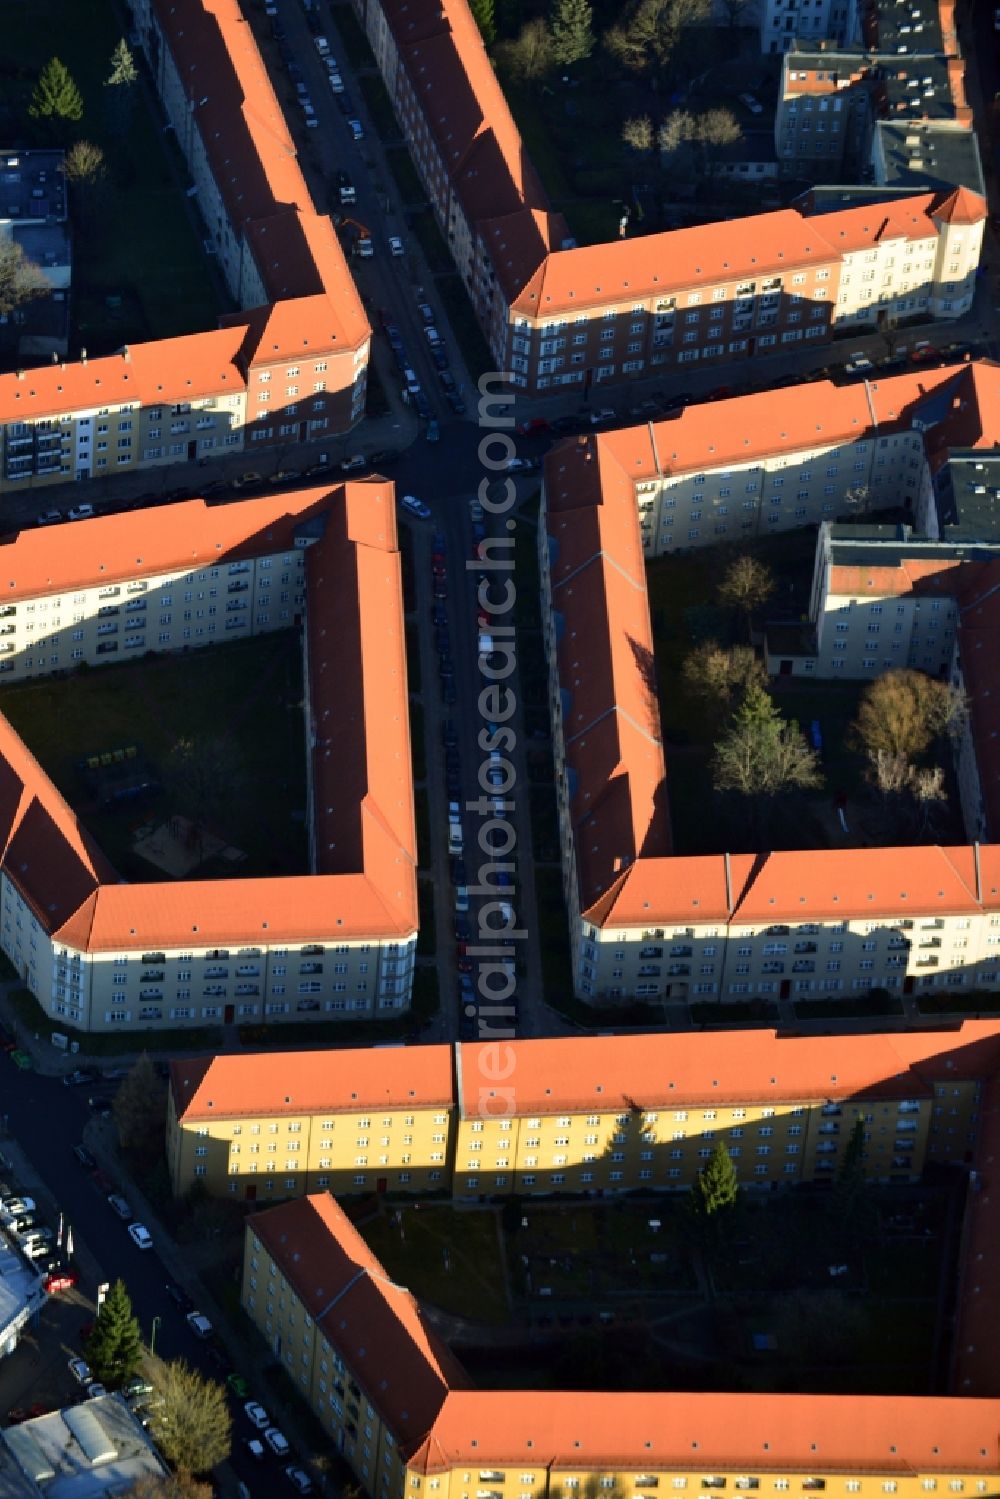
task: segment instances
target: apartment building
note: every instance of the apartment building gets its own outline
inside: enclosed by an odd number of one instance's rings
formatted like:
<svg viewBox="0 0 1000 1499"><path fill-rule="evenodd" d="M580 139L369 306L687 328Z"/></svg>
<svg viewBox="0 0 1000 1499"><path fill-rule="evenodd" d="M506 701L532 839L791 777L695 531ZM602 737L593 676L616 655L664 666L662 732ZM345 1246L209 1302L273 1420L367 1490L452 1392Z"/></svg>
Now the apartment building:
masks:
<svg viewBox="0 0 1000 1499"><path fill-rule="evenodd" d="M453 1356L428 1327L412 1294L393 1283L335 1202L319 1194L254 1215L246 1226L242 1304L368 1494L380 1499L427 1493L447 1499L519 1495L523 1499L551 1499L576 1490L638 1498L658 1489L695 1492L724 1489L770 1494L817 1492L916 1499L925 1493L986 1494L995 1491L998 1475L996 1400L980 1398L791 1395L667 1392L645 1393L475 1390Z"/></svg>
<svg viewBox="0 0 1000 1499"><path fill-rule="evenodd" d="M363 417L370 328L330 220L316 210L298 165L291 136L238 0L135 0L135 24L174 136L185 158L207 237L239 312L223 317L220 328L130 347L94 360L83 349L76 361L0 375L0 492L204 459L263 446L288 445L348 431Z"/></svg>
<svg viewBox="0 0 1000 1499"><path fill-rule="evenodd" d="M254 1214L246 1223L241 1301L245 1311L301 1394L320 1419L333 1447L348 1461L368 1494L402 1495L412 1486L406 1465L411 1450L425 1436L450 1388L463 1389L469 1381L457 1360L432 1329L417 1301L407 1289L394 1283L329 1193L321 1192Z"/></svg>
<svg viewBox="0 0 1000 1499"><path fill-rule="evenodd" d="M929 1162L967 1163L975 1146L983 1081L1000 1062L1000 1024L968 1021L955 1032L822 1038L784 1036L768 1031L562 1038L539 1041L290 1053L277 1081L268 1056L228 1055L172 1062L166 1150L175 1196L201 1181L210 1195L268 1202L327 1190L342 1195L451 1193L457 1200L688 1189L719 1139L724 1140L742 1184L753 1189L832 1179L858 1119L864 1127L866 1173L880 1182L918 1181Z"/></svg>
<svg viewBox="0 0 1000 1499"><path fill-rule="evenodd" d="M444 1191L450 1186L455 1104L450 1047L437 1045L286 1053L277 1069L272 1055L220 1055L172 1062L168 1103L167 1156L175 1196L200 1180L211 1195L262 1201L327 1191L342 1195L389 1191L402 1194Z"/></svg>
<svg viewBox="0 0 1000 1499"><path fill-rule="evenodd" d="M979 258L985 209L975 195L935 192L813 216L795 208L729 223L723 222L589 247L576 247L560 215L553 214L520 140L465 0L355 0L415 164L499 368L511 371L514 385L532 394L616 382L705 361L721 361L783 349L804 340L828 341L833 328L891 325L905 317L953 318L968 308Z"/></svg>
<svg viewBox="0 0 1000 1499"><path fill-rule="evenodd" d="M539 552L563 868L576 992L582 999L724 999L900 990L995 988L1000 980L995 854L991 845L944 848L796 851L680 857L672 854L668 789L657 703L648 686L654 652L643 564L674 536L672 498L684 501L684 544L700 544L704 512L713 517L706 540L724 537L730 488L759 490L761 458L816 474L817 433L824 439L821 488L840 510L857 482L864 496L885 495L921 514L931 513L953 440L970 455L993 445L996 370L969 366L839 390L815 385L688 410L672 421L561 445L547 458ZM812 621L797 658L777 639L770 648L775 670L818 669L817 627L832 669L874 675L886 661L949 672L960 623L946 579L957 558L928 555L901 568L862 568L850 531L844 538L844 570L831 580L821 549ZM991 721L988 646L979 645L981 681L973 696L972 724ZM988 642L988 626L975 611L987 604L988 587L968 595L968 629ZM822 519L822 508L795 501L788 524ZM760 504L754 492L740 503Z"/></svg>
<svg viewBox="0 0 1000 1499"><path fill-rule="evenodd" d="M829 39L844 47L853 42L863 33L863 8L854 0L765 0L759 10L760 48L764 54L788 53L802 43L817 42Z"/></svg>
<svg viewBox="0 0 1000 1499"><path fill-rule="evenodd" d="M49 288L46 295L34 297L7 313L0 324L0 357L10 366L18 360L65 356L69 329L69 293L72 277L72 246L69 224L63 150L0 149L0 243L12 242L44 276Z"/></svg>
<svg viewBox="0 0 1000 1499"><path fill-rule="evenodd" d="M894 193L946 190L959 185L985 197L985 186L954 21L954 0L908 0L908 4L878 3L866 10L864 39L845 46L828 36L817 42L797 41L784 53L775 128L776 150L783 174L820 182L873 184ZM872 188L844 189L849 202L869 193Z"/></svg>
<svg viewBox="0 0 1000 1499"><path fill-rule="evenodd" d="M376 480L215 506L198 501L21 533L7 542L0 666L15 680L121 660L130 651L184 650L296 625L303 630L309 872L284 877L125 884L1 713L0 718L0 946L48 1015L77 1030L137 1030L194 1025L396 1013L409 1005L416 935L415 848L400 569L392 485Z"/></svg>

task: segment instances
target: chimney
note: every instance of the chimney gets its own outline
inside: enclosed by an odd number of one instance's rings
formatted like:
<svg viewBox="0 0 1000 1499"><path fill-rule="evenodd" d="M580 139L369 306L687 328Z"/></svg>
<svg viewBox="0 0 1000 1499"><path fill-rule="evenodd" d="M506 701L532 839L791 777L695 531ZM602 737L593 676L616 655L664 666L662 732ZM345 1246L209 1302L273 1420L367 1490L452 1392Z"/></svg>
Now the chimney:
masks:
<svg viewBox="0 0 1000 1499"><path fill-rule="evenodd" d="M54 349L51 354L51 361L52 365L56 365L59 361L58 353Z"/></svg>
<svg viewBox="0 0 1000 1499"><path fill-rule="evenodd" d="M123 358L125 362L131 362L131 353L128 345L124 345L122 352Z"/></svg>
<svg viewBox="0 0 1000 1499"><path fill-rule="evenodd" d="M83 347L80 352L80 359L82 364L86 366L87 360L87 349Z"/></svg>
<svg viewBox="0 0 1000 1499"><path fill-rule="evenodd" d="M16 378L23 381L25 377L25 371L22 369L18 369L16 372Z"/></svg>

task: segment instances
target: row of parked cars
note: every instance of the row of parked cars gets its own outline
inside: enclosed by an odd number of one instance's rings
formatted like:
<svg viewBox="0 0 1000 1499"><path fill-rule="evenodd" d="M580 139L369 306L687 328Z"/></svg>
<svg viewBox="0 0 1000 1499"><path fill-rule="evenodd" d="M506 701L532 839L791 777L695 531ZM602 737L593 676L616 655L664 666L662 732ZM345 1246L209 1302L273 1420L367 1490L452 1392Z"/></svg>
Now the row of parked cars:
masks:
<svg viewBox="0 0 1000 1499"><path fill-rule="evenodd" d="M45 1289L50 1295L69 1290L78 1283L78 1274L65 1255L59 1232L44 1221L34 1198L18 1190L13 1182L0 1182L0 1224L8 1241L17 1248L35 1271L42 1276Z"/></svg>
<svg viewBox="0 0 1000 1499"><path fill-rule="evenodd" d="M417 306L430 356L446 399L456 415L465 415L466 405L460 394L456 378L451 369L446 346L435 324L435 314L429 303L418 301ZM410 361L399 327L390 313L383 311L379 314L380 325L389 344L404 382L407 398L422 419L429 420L431 416L430 404Z"/></svg>

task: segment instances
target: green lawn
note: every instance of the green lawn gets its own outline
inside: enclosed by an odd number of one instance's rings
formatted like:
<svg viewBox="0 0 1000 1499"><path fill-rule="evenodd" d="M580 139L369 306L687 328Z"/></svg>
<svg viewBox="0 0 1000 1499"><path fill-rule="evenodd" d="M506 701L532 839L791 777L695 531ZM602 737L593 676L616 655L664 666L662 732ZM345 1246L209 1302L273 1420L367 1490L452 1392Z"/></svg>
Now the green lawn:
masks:
<svg viewBox="0 0 1000 1499"><path fill-rule="evenodd" d="M132 853L135 831L178 813L203 822L209 832L247 855L240 861L214 857L198 865L198 877L213 878L304 872L307 867L305 757L301 644L296 631L283 631L242 642L221 644L183 654L148 655L139 661L79 670L67 676L29 682L0 689L0 707L120 872L131 880L168 879L154 864ZM139 746L163 789L150 800L104 811L87 793L76 767L83 757L132 745ZM187 775L176 767L176 747L182 740L193 743L195 764L204 769L208 795L199 784L200 768Z"/></svg>
<svg viewBox="0 0 1000 1499"><path fill-rule="evenodd" d="M399 1207L400 1227L396 1221L397 1210L390 1208L375 1219L359 1225L360 1232L393 1279L409 1288L417 1297L455 1315L486 1323L502 1323L508 1316L504 1271L500 1250L497 1213L491 1210L457 1211L448 1206Z"/></svg>
<svg viewBox="0 0 1000 1499"><path fill-rule="evenodd" d="M26 107L39 70L54 52L66 63L84 98L84 118L55 137L53 145L67 145L84 137L102 147L109 167L103 195L75 225L72 311L75 343L85 342L91 355L108 352L126 343L215 327L220 309L200 241L186 213L182 194L187 172L181 164L180 186L170 172L167 151L178 151L170 135L163 132L157 106L141 80L136 86L132 116L125 131L116 133L107 114L105 83L111 51L125 28L112 0L30 0L0 0L0 20L4 41L0 59L0 128L9 140L23 139ZM121 307L108 309L107 297L121 298Z"/></svg>

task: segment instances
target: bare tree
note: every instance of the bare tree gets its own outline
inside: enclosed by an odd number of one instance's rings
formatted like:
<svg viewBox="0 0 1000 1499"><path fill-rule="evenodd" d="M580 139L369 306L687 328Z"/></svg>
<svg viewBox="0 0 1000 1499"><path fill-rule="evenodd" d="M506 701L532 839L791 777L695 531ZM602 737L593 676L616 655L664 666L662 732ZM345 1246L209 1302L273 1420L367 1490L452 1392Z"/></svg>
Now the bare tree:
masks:
<svg viewBox="0 0 1000 1499"><path fill-rule="evenodd" d="M639 0L619 23L605 34L605 45L615 60L629 71L639 74L658 71L666 65L675 52L686 27L697 21L704 20L710 13L712 0Z"/></svg>
<svg viewBox="0 0 1000 1499"><path fill-rule="evenodd" d="M721 603L744 617L749 641L752 634L752 615L774 594L775 582L772 572L766 565L746 552L737 556L728 567L717 589L718 598Z"/></svg>
<svg viewBox="0 0 1000 1499"><path fill-rule="evenodd" d="M707 640L696 647L685 660L682 667L684 679L690 691L706 699L717 709L730 712L752 687L765 688L767 675L763 664L751 647L743 645L724 646L713 640Z"/></svg>
<svg viewBox="0 0 1000 1499"><path fill-rule="evenodd" d="M855 742L875 765L879 753L914 763L940 734L959 734L965 719L966 707L964 695L960 689L911 669L888 670L867 686L862 696L856 721L852 727Z"/></svg>
<svg viewBox="0 0 1000 1499"><path fill-rule="evenodd" d="M647 115L626 119L622 128L622 140L633 149L640 152L647 152L652 149L654 141L654 131L652 119Z"/></svg>
<svg viewBox="0 0 1000 1499"><path fill-rule="evenodd" d="M87 187L91 186L106 173L106 161L104 153L100 146L88 140L81 140L74 143L66 153L63 166L64 173L70 185Z"/></svg>
<svg viewBox="0 0 1000 1499"><path fill-rule="evenodd" d="M173 1474L158 1476L149 1473L138 1479L131 1487L123 1492L127 1499L212 1499L214 1491L211 1483L199 1481L183 1470Z"/></svg>
<svg viewBox="0 0 1000 1499"><path fill-rule="evenodd" d="M708 146L722 146L735 143L742 138L742 128L734 115L728 108L716 107L708 110L697 117L697 131L698 139Z"/></svg>
<svg viewBox="0 0 1000 1499"><path fill-rule="evenodd" d="M7 316L28 302L44 295L51 290L50 284L41 268L27 257L21 245L15 240L0 233L0 315Z"/></svg>
<svg viewBox="0 0 1000 1499"><path fill-rule="evenodd" d="M658 133L658 144L661 151L667 153L677 150L681 144L691 141L695 137L696 125L695 118L689 111L676 109L669 113L661 123Z"/></svg>
<svg viewBox="0 0 1000 1499"><path fill-rule="evenodd" d="M515 39L502 43L497 50L502 64L516 80L527 83L537 82L550 72L555 62L552 36L546 21L538 16L525 24Z"/></svg>
<svg viewBox="0 0 1000 1499"><path fill-rule="evenodd" d="M188 1473L206 1473L228 1457L231 1449L231 1418L223 1385L203 1377L180 1359L164 1365L155 1383L162 1402L151 1409L150 1432L166 1458L176 1467Z"/></svg>

